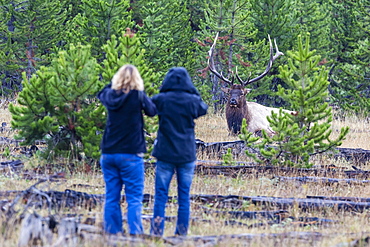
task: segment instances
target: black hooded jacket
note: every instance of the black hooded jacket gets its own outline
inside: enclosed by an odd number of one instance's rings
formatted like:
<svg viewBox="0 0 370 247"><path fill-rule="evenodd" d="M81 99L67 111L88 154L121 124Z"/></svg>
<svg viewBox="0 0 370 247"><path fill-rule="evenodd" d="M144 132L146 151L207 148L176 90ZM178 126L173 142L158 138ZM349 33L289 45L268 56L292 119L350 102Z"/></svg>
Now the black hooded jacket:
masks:
<svg viewBox="0 0 370 247"><path fill-rule="evenodd" d="M189 75L186 69L181 67L176 67L169 70L164 80L159 94L154 96L152 99L157 108L159 119L159 128L152 155L161 161L171 163L186 163L196 161L196 149L194 128L195 126L194 119L206 114L208 107L202 100L198 92L192 83Z"/></svg>
<svg viewBox="0 0 370 247"><path fill-rule="evenodd" d="M152 101L148 98L144 92L140 92L136 90L131 90L128 94L111 89L111 83L102 90L98 93L98 97L101 101L108 111L108 115L101 145L102 153L108 154L123 153L134 154L146 152L145 140L143 130L143 122L142 109L146 115L151 116L156 115L156 108Z"/></svg>

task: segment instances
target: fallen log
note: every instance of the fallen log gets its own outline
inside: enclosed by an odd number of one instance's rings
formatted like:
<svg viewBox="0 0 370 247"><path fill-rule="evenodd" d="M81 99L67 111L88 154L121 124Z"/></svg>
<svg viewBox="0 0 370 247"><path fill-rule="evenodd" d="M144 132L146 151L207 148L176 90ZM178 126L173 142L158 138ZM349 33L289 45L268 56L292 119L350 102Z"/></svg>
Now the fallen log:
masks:
<svg viewBox="0 0 370 247"><path fill-rule="evenodd" d="M11 138L1 136L0 139L0 146L4 146L15 145L16 147L20 146L20 143L25 140L18 140Z"/></svg>
<svg viewBox="0 0 370 247"><path fill-rule="evenodd" d="M11 161L5 161L0 163L0 172L5 173L19 173L24 167L24 163L20 160L13 160Z"/></svg>
<svg viewBox="0 0 370 247"><path fill-rule="evenodd" d="M370 177L370 171L356 169L358 170L345 170L341 167L329 166L325 166L318 168L299 168L289 167L267 166L263 166L250 162L236 162L237 165L233 166L222 166L222 161L206 160L196 160L195 174L200 175L219 175L235 177L239 175L255 175L253 176L268 175L281 176L285 175L310 176L344 176L350 178L366 178ZM46 180L53 182L63 181L65 178L65 173L57 173L50 175L44 175L30 174L29 172L25 172L22 177L29 180L35 179L42 180ZM145 162L145 168L146 172L152 172L155 167L155 163L151 163ZM78 184L71 187L91 187L91 185L84 185ZM102 186L93 186L96 187L104 187Z"/></svg>
<svg viewBox="0 0 370 247"><path fill-rule="evenodd" d="M324 177L335 176L339 176L358 179L362 178L366 179L366 178L370 177L370 171L362 170L352 166L353 170L347 170L350 168L344 167L338 167L334 165L323 166L312 168L304 168L286 167L257 165L256 163L250 162L240 162L242 161L235 162L236 165L229 166L221 165L224 163L221 161L209 160L196 160L195 174L200 175L219 175L235 177L239 175L252 175L256 176L265 175L272 175L276 176L291 175L293 174L299 176L319 176ZM146 172L152 172L155 168L155 163L145 163L145 168Z"/></svg>
<svg viewBox="0 0 370 247"><path fill-rule="evenodd" d="M196 174L203 175L217 175L230 176L234 177L239 175L252 174L257 175L262 174L260 175L269 174L293 174L291 173L298 174L306 174L308 173L314 175L327 172L328 171L323 170L304 168L279 167L275 166L246 165L226 166L219 166L211 165L213 166L205 165L197 165L195 169Z"/></svg>
<svg viewBox="0 0 370 247"><path fill-rule="evenodd" d="M370 180L347 179L341 179L322 177L313 177L309 176L299 177L289 177L275 176L277 177L273 177L273 179L277 179L279 182L294 181L302 183L321 183L329 185L338 183L353 184L365 184L370 183Z"/></svg>
<svg viewBox="0 0 370 247"><path fill-rule="evenodd" d="M6 213L10 215L17 211L14 208L17 203L21 201L26 203L26 207L25 205L24 208L32 207L37 208L43 208L47 207L50 209L54 209L59 210L65 208L84 207L90 211L98 205L102 205L105 199L105 194L90 194L83 192L76 191L68 189L64 191L56 191L52 190L48 191L43 191L36 188L36 184L37 185L43 182L50 182L50 180L40 180L29 188L23 191L0 191L0 197L5 198L14 197L11 203L9 200L4 200L0 205L1 206L5 205L10 204L7 208ZM148 203L154 199L153 195L145 194L144 196L143 203ZM121 202L125 202L125 195L121 195ZM176 198L170 197L169 202Z"/></svg>
<svg viewBox="0 0 370 247"><path fill-rule="evenodd" d="M113 235L108 235L92 233L82 232L80 235L83 240L89 244L89 243L93 244L90 246L96 246L96 244L101 244L101 246L157 246L159 242L164 243L160 246L174 245L168 241L163 238L158 237L144 234L139 236Z"/></svg>
<svg viewBox="0 0 370 247"><path fill-rule="evenodd" d="M330 219L315 217L288 217L293 220L292 224L300 224L301 221L302 223L303 224L307 223L310 224L318 224L316 225L331 224L337 223L340 221Z"/></svg>
<svg viewBox="0 0 370 247"><path fill-rule="evenodd" d="M338 148L335 150L339 151L333 155L335 157L334 158L338 159L342 158L353 163L358 164L362 164L368 162L370 159L370 150L366 150L361 148L354 148L356 149L348 148Z"/></svg>
<svg viewBox="0 0 370 247"><path fill-rule="evenodd" d="M174 245L180 246L188 241L210 245L214 245L216 246L226 242L223 241L231 241L236 240L240 243L239 241L251 241L259 239L299 239L304 240L317 241L322 240L323 237L328 237L331 235L317 232L285 232L283 233L259 233L255 234L251 233L237 234L218 235L204 236L191 236L183 237L177 236L164 238L168 243L172 243ZM246 244L245 242L242 244Z"/></svg>
<svg viewBox="0 0 370 247"><path fill-rule="evenodd" d="M230 195L226 196L220 195L191 195L191 201L209 205L215 205L224 208L238 208L246 201L251 203L279 210L285 210L296 205L304 211L316 209L327 209L360 212L370 209L370 198L356 199L351 200L347 198L334 197L332 198L311 197L303 198L284 198L276 197L254 196L246 196ZM67 190L63 192L59 191L42 191L35 188L36 184L28 189L19 193L9 206L10 201L3 202L9 205L6 212L9 218L15 211L14 206L22 197L26 203L26 207L44 208L45 204L50 209L72 208L76 206L88 208L90 210L98 205L102 205L105 198L104 194L90 194L82 192ZM143 203L148 203L153 201L153 195L145 194L144 196ZM168 202L177 201L177 196L168 197ZM125 195L122 195L122 203L125 199ZM6 194L5 192L1 192L0 194Z"/></svg>
<svg viewBox="0 0 370 247"><path fill-rule="evenodd" d="M350 178L365 179L370 178L370 171L362 170L344 170L340 167L330 166L318 168L303 168L285 167L271 166L249 165L222 166L220 165L204 165L207 163L205 161L201 161L201 165L197 165L194 172L198 175L220 175L227 176L236 177L240 175L249 175L260 176L264 175L283 176L291 175L304 176L310 176L331 177L338 176Z"/></svg>
<svg viewBox="0 0 370 247"><path fill-rule="evenodd" d="M44 180L52 182L59 182L66 181L65 173L64 172L60 172L49 175L42 174L38 174L34 172L30 172L26 171L21 174L21 176L22 178L28 180Z"/></svg>
<svg viewBox="0 0 370 247"><path fill-rule="evenodd" d="M264 221L260 223L255 223L249 226L249 228L253 227L257 227L269 225L280 224L288 219L289 219L288 224L302 227L310 225L326 225L336 223L338 222L334 220L315 217L295 217L291 216L289 212L285 210L271 211L225 211L213 210L202 206L204 213L218 217L222 216L227 217L239 219L259 219L263 218L269 220L268 222Z"/></svg>
<svg viewBox="0 0 370 247"><path fill-rule="evenodd" d="M312 226L330 226L334 224L334 223L338 223L338 221L327 219L315 217L301 217L297 218L293 217L288 217L287 219L281 220L275 219L277 220L259 222L249 225L249 228L263 227L275 225L282 225L282 227L291 226L301 227Z"/></svg>
<svg viewBox="0 0 370 247"><path fill-rule="evenodd" d="M221 223L226 226L230 225L233 226L243 226L248 227L249 225L244 223L233 220L224 220L226 221L222 221ZM193 223L215 223L215 221L213 220L208 220L197 217L190 217L190 222ZM176 222L177 220L177 216L165 216L164 218L166 222ZM142 215L142 220L144 220L149 222L151 221L153 216L151 215ZM126 220L125 218L124 221Z"/></svg>
<svg viewBox="0 0 370 247"><path fill-rule="evenodd" d="M269 211L224 211L214 210L204 207L202 207L203 211L203 213L210 215L217 216L215 217L226 216L238 219L258 219L263 218L271 220L279 219L280 221L285 218L289 217L289 212L285 210Z"/></svg>
<svg viewBox="0 0 370 247"><path fill-rule="evenodd" d="M246 149L247 150L252 153L259 154L259 150L252 149L245 146L244 142L240 140L236 141L215 142L207 143L200 140L196 140L197 154L219 154L218 157L221 158L223 154L225 154L230 147L236 157L244 155ZM354 164L363 164L370 160L370 150L367 150L359 148L336 148L334 151L326 153L322 155L328 155L336 159L344 159L350 161Z"/></svg>
<svg viewBox="0 0 370 247"><path fill-rule="evenodd" d="M370 198L354 197L335 197L317 196L306 196L306 198L316 199L325 200L345 201L362 202L370 202Z"/></svg>
<svg viewBox="0 0 370 247"><path fill-rule="evenodd" d="M36 187L39 184L45 182L45 180L40 180L31 186L27 189L16 195L12 202L6 210L5 209L6 222L9 222L9 220L17 211L15 208L16 204L23 198L28 194L33 192L31 191L36 191L37 195L39 192ZM24 211L27 209L28 205L28 203L24 209ZM50 198L45 198L49 201L47 202L50 202Z"/></svg>
<svg viewBox="0 0 370 247"><path fill-rule="evenodd" d="M280 209L286 210L295 206L299 207L302 211L309 211L323 209L331 209L336 211L359 212L363 212L370 209L370 203L364 202L343 201L333 200L323 200L312 198L283 198L275 197L253 196L242 196L232 195L228 196L212 195L192 195L191 199L196 202L207 203L233 198L250 202L251 203L269 208Z"/></svg>
<svg viewBox="0 0 370 247"><path fill-rule="evenodd" d="M97 185L81 184L74 184L72 185L71 186L71 187L76 188L80 187L87 188L105 188L105 186L103 185Z"/></svg>
<svg viewBox="0 0 370 247"><path fill-rule="evenodd" d="M103 203L105 196L100 194L91 194L69 190L65 190L64 192L58 191L44 191L36 189L36 185L42 182L46 181L40 181L34 185L27 189L23 191L19 191L15 196L10 205L6 207L5 213L9 219L16 211L14 206L20 201L26 204L23 208L24 212L28 207L39 208L43 208L47 207L49 211L52 209L61 210L59 209L65 208L84 207L90 211L98 205L100 205ZM0 193L2 195L10 195L16 193L13 191L6 191ZM9 203L4 202L4 205L9 204Z"/></svg>
<svg viewBox="0 0 370 247"><path fill-rule="evenodd" d="M245 156L245 151L246 147L245 146L244 141L234 141L216 142L206 143L198 139L196 141L196 146L197 154L200 154L205 155L209 157L220 158L226 153L229 148L231 149L234 157L238 157ZM252 153L258 153L258 151L252 150L248 150Z"/></svg>
<svg viewBox="0 0 370 247"><path fill-rule="evenodd" d="M314 246L320 246L319 242L325 238L329 238L333 239L339 236L342 237L344 236L353 239L358 237L359 241L354 241L350 243L366 243L370 242L366 238L370 239L369 237L370 233L366 232L354 233L341 232L331 233L324 233L309 231L305 232L301 231L289 231L291 232L275 233L259 233L253 234L253 233L217 235L205 236L192 236L182 237L176 236L163 238L169 243L171 243L174 245L180 246L188 241L195 242L206 244L208 246L222 246L230 244L230 241L236 240L238 244L243 243L242 246L247 245L254 240L273 239L277 239L279 242L278 246L291 246L289 245L284 245L282 241L295 239L304 241L306 243L302 246L310 245L311 246L314 242ZM347 245L347 243L342 244L334 246L337 247L358 247L364 245ZM247 242L240 242L245 241Z"/></svg>

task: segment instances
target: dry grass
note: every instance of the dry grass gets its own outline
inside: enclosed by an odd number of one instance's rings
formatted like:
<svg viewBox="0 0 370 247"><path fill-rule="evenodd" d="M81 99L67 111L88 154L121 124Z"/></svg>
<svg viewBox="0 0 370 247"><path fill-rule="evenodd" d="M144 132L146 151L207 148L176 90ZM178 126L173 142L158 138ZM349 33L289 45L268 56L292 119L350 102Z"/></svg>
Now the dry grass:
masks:
<svg viewBox="0 0 370 247"><path fill-rule="evenodd" d="M6 109L0 108L0 120L1 124L3 122L10 123L10 122L12 118L11 113Z"/></svg>
<svg viewBox="0 0 370 247"><path fill-rule="evenodd" d="M251 228L240 226L226 226L222 223L227 219L220 217L209 216L204 214L198 203L192 203L192 216L209 220L208 223L198 221L191 224L189 236L199 235L244 234L261 234L293 232L317 232L330 235L314 242L306 239L288 238L267 239L263 238L254 240L250 243L235 239L230 239L218 244L217 246L318 246L328 247L349 241L362 235L367 237L370 233L369 212L356 213L339 212L331 208L318 211L303 212L295 207L288 210L292 216L312 216L334 220L338 222L330 226L311 226L303 227L287 224L280 224L264 227ZM313 183L304 184L293 182L279 182L267 176L241 176L234 178L223 176L195 176L191 194L209 194L255 196L263 196L304 198L309 195L314 196L335 196L370 197L370 188L368 184L358 185L338 184L332 185ZM335 136L339 129L344 126L350 126L350 132L341 147L370 149L368 123L362 118L351 116L343 116L333 121L333 135ZM224 115L210 113L196 121L196 138L207 142L230 141L237 140L237 137L229 136ZM94 194L104 194L104 183L101 173L85 174L81 172L69 177L65 182L46 184L38 188L47 190L51 189L60 191L71 189ZM6 176L0 176L0 182L1 190L24 190L35 182L29 181L14 176L10 178ZM154 194L154 177L152 173L148 173L145 182L145 193ZM3 239L0 234L0 241L7 246L16 246L18 230L15 226L10 239ZM87 240L79 246L105 246L104 240L100 239L93 241ZM175 227L173 223L166 223L165 236L172 236ZM263 209L247 203L239 210L252 211ZM102 214L102 208L99 207L89 213L101 220ZM170 204L167 209L167 215L176 215L176 205ZM86 210L82 208L75 208L69 213L88 214ZM176 182L172 181L170 195L176 195ZM87 188L79 187L75 189L74 184L87 184L97 186ZM202 243L188 242L181 246L203 246ZM144 213L151 214L152 204L146 206ZM0 119L9 122L9 116L5 112ZM149 222L145 221L144 227L147 234L149 231ZM319 159L315 162L325 164L332 161ZM239 220L249 225L258 221ZM164 246L159 243L148 243L152 246ZM343 161L343 165L350 166L351 164ZM32 160L33 165L37 164L38 160ZM368 166L362 168L369 170Z"/></svg>
<svg viewBox="0 0 370 247"><path fill-rule="evenodd" d="M370 123L365 119L358 116L336 113L337 118L333 120L332 125L332 137L335 138L339 133L341 128L349 125L350 131L346 138L342 143L341 147L348 148L361 148L369 150L370 148L370 142L368 141L370 137L370 128L369 130ZM205 142L209 142L232 141L238 140L238 137L230 136L227 127L227 123L224 114L216 114L210 113L196 120L196 138L197 138Z"/></svg>
<svg viewBox="0 0 370 247"><path fill-rule="evenodd" d="M370 188L367 184L357 186L345 184L329 185L317 183L307 184L292 182L279 183L267 177L248 177L244 176L236 178L232 178L220 176L213 176L203 177L194 178L192 193L197 194L210 194L256 196L267 196L291 198L304 198L309 195L314 196L327 196L370 197ZM296 239L274 240L266 241L266 239L255 242L252 246L333 246L340 243L347 242L357 237L361 236L362 232L366 237L370 230L368 212L360 213L347 213L329 209L322 212L302 212L296 208L289 210L292 215L296 217L303 216L314 216L337 220L338 224L327 227L309 226L311 227L283 226L276 226L264 228L260 228L226 227L216 223L214 227L210 226L191 229L192 234L208 235L217 234L244 233L273 233L295 231L306 231L311 232L316 231L325 234L331 235L331 237L325 238L321 241L313 244L309 241L300 241ZM363 118L357 116L339 115L339 112L336 119L332 122L333 139L337 136L341 127L350 126L350 131L340 147L370 149L370 138L369 123ZM223 115L215 114L209 114L197 120L196 133L196 137L206 142L227 141L237 140L237 137L228 136L226 120ZM317 158L315 162L318 165L325 165L334 162L330 160ZM350 167L352 164L346 161L337 161L336 165ZM242 210L248 211L259 210L252 205ZM234 240L234 245L238 246L242 243ZM367 164L362 169L368 170L369 168ZM356 233L360 236L354 236L348 233Z"/></svg>
<svg viewBox="0 0 370 247"><path fill-rule="evenodd" d="M370 189L368 185L359 185L355 186L346 184L328 185L320 183L304 184L293 182L288 182L280 183L266 177L259 178L242 176L237 178L232 178L220 176L198 177L194 179L192 193L197 194L210 194L256 196L266 196L290 198L304 198L309 195L312 196L329 196L370 197ZM320 217L335 220L339 222L328 227L322 226L315 226L299 227L287 224L287 225L282 224L259 228L235 227L228 227L221 225L222 219L214 219L216 224L204 227L200 224L191 228L191 234L208 235L238 233L278 233L294 231L299 231L318 232L331 235L331 237L312 245L306 242L298 242L293 246L332 246L351 239L348 233L370 233L369 216L368 212L360 213L353 213L339 212L330 208L318 211L302 212L297 208L293 208L288 210L293 217ZM242 211L253 211L262 209L252 205L246 205ZM262 246L275 246L273 241L269 244L266 243ZM195 214L201 216L200 210L194 209ZM254 221L244 221L248 224L252 224ZM277 246L287 246L283 244ZM269 209L274 210L274 208Z"/></svg>
<svg viewBox="0 0 370 247"><path fill-rule="evenodd" d="M196 125L195 130L196 134L196 138L201 140L205 142L213 142L230 141L234 141L239 139L235 136L229 135L229 134L225 117L223 114L216 114L210 113L196 120Z"/></svg>
<svg viewBox="0 0 370 247"><path fill-rule="evenodd" d="M360 148L370 150L370 142L368 141L370 137L370 130L369 128L370 124L368 119L362 117L351 115L343 114L337 119L333 121L332 126L334 136L339 131L341 127L349 126L350 130L346 138L341 147L356 148Z"/></svg>

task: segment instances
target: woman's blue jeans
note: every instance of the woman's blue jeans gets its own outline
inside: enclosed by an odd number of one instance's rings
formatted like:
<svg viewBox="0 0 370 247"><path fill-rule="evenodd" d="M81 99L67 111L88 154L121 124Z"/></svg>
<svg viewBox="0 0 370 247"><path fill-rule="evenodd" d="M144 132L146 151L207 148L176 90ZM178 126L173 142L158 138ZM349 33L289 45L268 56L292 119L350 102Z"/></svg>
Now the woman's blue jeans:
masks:
<svg viewBox="0 0 370 247"><path fill-rule="evenodd" d="M144 167L143 158L135 154L102 154L100 160L101 165L106 186L106 195L104 209L104 229L107 233L114 234L123 232L122 223L122 214L120 204L122 188L124 184L125 195L127 204L127 220L130 234L143 234L142 218L142 207L144 184Z"/></svg>
<svg viewBox="0 0 370 247"><path fill-rule="evenodd" d="M175 233L177 235L187 235L190 217L190 190L194 174L195 162L179 164L168 163L160 161L156 163L155 185L154 210L151 225L151 235L162 236L164 231L165 223L165 211L166 203L168 200L168 195L170 183L175 172L176 174L178 187L178 204L177 221Z"/></svg>

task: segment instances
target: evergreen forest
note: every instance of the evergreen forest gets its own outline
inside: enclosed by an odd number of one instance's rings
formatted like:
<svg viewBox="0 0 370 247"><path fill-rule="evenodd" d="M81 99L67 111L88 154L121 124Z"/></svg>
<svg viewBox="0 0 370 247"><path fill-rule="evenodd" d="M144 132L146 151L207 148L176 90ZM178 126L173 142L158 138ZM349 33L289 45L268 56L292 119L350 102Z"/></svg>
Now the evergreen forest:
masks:
<svg viewBox="0 0 370 247"><path fill-rule="evenodd" d="M95 97L96 93L109 82L116 70L125 63L131 63L138 67L144 80L147 95L156 94L166 72L173 66L182 66L187 69L203 98L215 112L224 110L225 96L221 89L228 86L209 71L207 62L210 48L218 32L216 63L217 70L226 77L231 77L236 70L241 78L256 77L264 71L269 58L269 36L277 43L279 50L285 54L277 59L268 75L256 83L249 85L253 90L247 95L248 100L275 107L289 107L291 103L282 92L291 89L289 78L297 79L298 73L291 71L287 78L285 70L296 60L303 56L299 42L306 44L315 55L314 59L295 68L304 74L306 63L321 75L325 93L324 103L341 110L367 115L370 109L370 0L216 0L212 1L192 0L134 1L120 0L0 0L0 66L1 96L7 98L18 97L19 106L9 105L13 116L12 126L21 130L19 134L28 145L39 139L48 139L50 149L67 150L78 155L81 151L81 142L83 151L87 157L98 157L99 134L104 128L104 110ZM147 122L148 133L154 132L153 124Z"/></svg>

